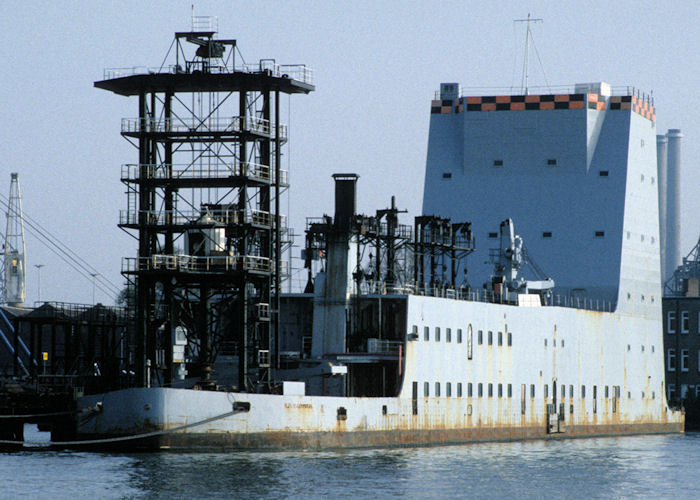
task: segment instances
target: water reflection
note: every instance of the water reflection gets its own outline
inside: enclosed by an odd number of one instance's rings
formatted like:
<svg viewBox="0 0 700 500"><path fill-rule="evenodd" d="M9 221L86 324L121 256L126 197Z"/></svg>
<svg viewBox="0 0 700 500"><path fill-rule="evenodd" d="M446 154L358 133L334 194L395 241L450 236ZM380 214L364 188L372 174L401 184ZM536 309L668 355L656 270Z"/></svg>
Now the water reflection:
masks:
<svg viewBox="0 0 700 500"><path fill-rule="evenodd" d="M686 436L650 436L484 444L444 447L328 452L298 452L207 454L153 454L136 457L130 471L130 484L145 495L176 498L195 497L356 497L397 496L413 498L430 497L525 497L590 498L667 496L678 488L677 474L694 474L694 465L700 457L700 433ZM700 478L695 477L689 482L697 488L700 484ZM694 460L683 459L681 455L692 456Z"/></svg>
<svg viewBox="0 0 700 500"><path fill-rule="evenodd" d="M668 497L694 494L700 487L696 464L700 462L700 432L686 435L651 436L500 443L424 448L358 450L331 452L287 452L110 454L67 451L25 451L0 454L0 481L3 485L3 498L49 497L74 499L89 496L100 498L318 498L322 497L491 498L497 497L540 498Z"/></svg>

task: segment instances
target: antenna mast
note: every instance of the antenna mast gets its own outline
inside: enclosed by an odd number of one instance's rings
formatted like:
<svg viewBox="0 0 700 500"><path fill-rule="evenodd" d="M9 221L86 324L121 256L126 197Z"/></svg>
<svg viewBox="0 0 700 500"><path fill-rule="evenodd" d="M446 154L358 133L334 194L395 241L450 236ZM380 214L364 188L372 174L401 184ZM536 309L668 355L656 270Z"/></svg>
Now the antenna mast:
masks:
<svg viewBox="0 0 700 500"><path fill-rule="evenodd" d="M22 307L24 302L26 293L25 286L25 245L20 186L17 173L12 173L7 215L7 223L4 244L2 302L15 307Z"/></svg>
<svg viewBox="0 0 700 500"><path fill-rule="evenodd" d="M524 77L524 84L522 85L524 88L524 94L527 95L528 93L528 69L529 47L529 41L532 36L530 27L530 23L544 22L542 18L531 18L529 12L527 18L528 19L517 19L513 22L522 22L526 23L526 38L525 49L523 73Z"/></svg>

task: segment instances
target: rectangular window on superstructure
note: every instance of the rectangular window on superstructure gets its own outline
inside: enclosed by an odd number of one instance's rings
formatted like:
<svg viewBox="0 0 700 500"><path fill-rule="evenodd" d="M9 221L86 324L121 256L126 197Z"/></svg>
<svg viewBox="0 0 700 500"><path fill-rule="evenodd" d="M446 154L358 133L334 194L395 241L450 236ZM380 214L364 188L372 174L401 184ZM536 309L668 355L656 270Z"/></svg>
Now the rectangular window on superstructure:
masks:
<svg viewBox="0 0 700 500"><path fill-rule="evenodd" d="M460 382L458 383L457 384L457 397L462 397L462 383Z"/></svg>
<svg viewBox="0 0 700 500"><path fill-rule="evenodd" d="M593 387L593 413L597 413L597 387L595 384Z"/></svg>
<svg viewBox="0 0 700 500"><path fill-rule="evenodd" d="M599 176L602 177L608 177L609 175L609 171L602 170L600 171L599 172Z"/></svg>
<svg viewBox="0 0 700 500"><path fill-rule="evenodd" d="M681 311L681 330L680 330L682 334L687 334L689 331L689 311Z"/></svg>
<svg viewBox="0 0 700 500"><path fill-rule="evenodd" d="M503 166L503 160L494 160L493 162L493 166L497 167L499 166Z"/></svg>
<svg viewBox="0 0 700 500"><path fill-rule="evenodd" d="M546 400L549 396L548 391L548 386L546 383L544 386L544 397Z"/></svg>
<svg viewBox="0 0 700 500"><path fill-rule="evenodd" d="M512 398L512 384L508 384L507 387L507 396L508 398Z"/></svg>
<svg viewBox="0 0 700 500"><path fill-rule="evenodd" d="M424 326L424 341L429 341L430 339L430 327L426 326L425 328Z"/></svg>
<svg viewBox="0 0 700 500"><path fill-rule="evenodd" d="M609 386L606 385L605 388L605 399L608 399L609 397Z"/></svg>
<svg viewBox="0 0 700 500"><path fill-rule="evenodd" d="M493 397L493 385L494 384L490 383L488 385L488 397Z"/></svg>
<svg viewBox="0 0 700 500"><path fill-rule="evenodd" d="M457 343L462 343L462 329L458 329L457 332Z"/></svg>
<svg viewBox="0 0 700 500"><path fill-rule="evenodd" d="M418 395L418 383L417 381L413 381L412 386L412 414L417 416L418 412L418 401L417 403Z"/></svg>
<svg viewBox="0 0 700 500"><path fill-rule="evenodd" d="M434 331L435 335L435 340L436 342L440 342L440 327L435 327Z"/></svg>
<svg viewBox="0 0 700 500"><path fill-rule="evenodd" d="M498 345L501 346L503 345L503 334L500 330L498 333Z"/></svg>
<svg viewBox="0 0 700 500"><path fill-rule="evenodd" d="M574 387L573 385L569 385L569 398L573 398L574 396Z"/></svg>
<svg viewBox="0 0 700 500"><path fill-rule="evenodd" d="M498 386L498 397L501 398L503 397L503 387L501 383L499 383Z"/></svg>
<svg viewBox="0 0 700 500"><path fill-rule="evenodd" d="M425 382L424 385L424 397L429 397L429 382Z"/></svg>
<svg viewBox="0 0 700 500"><path fill-rule="evenodd" d="M551 238L552 236L552 232L550 231L544 231L542 234L542 238Z"/></svg>
<svg viewBox="0 0 700 500"><path fill-rule="evenodd" d="M513 333L509 332L507 334L507 344L508 346L512 346L512 334Z"/></svg>
<svg viewBox="0 0 700 500"><path fill-rule="evenodd" d="M439 382L435 382L435 397L440 397L440 384Z"/></svg>
<svg viewBox="0 0 700 500"><path fill-rule="evenodd" d="M526 384L522 384L521 387L521 414L525 415L526 411Z"/></svg>
<svg viewBox="0 0 700 500"><path fill-rule="evenodd" d="M581 398L585 398L586 394L586 389L585 385L582 385L581 388Z"/></svg>
<svg viewBox="0 0 700 500"><path fill-rule="evenodd" d="M483 343L483 332L482 330L478 330L478 345L482 345Z"/></svg>
<svg viewBox="0 0 700 500"><path fill-rule="evenodd" d="M489 232L488 234L488 238L491 239L497 239L498 237L498 233L496 232Z"/></svg>
<svg viewBox="0 0 700 500"><path fill-rule="evenodd" d="M444 172L442 175L442 178L445 179L450 179L452 177L452 173L448 172Z"/></svg>
<svg viewBox="0 0 700 500"><path fill-rule="evenodd" d="M667 333L670 334L674 334L676 330L676 315L675 311L668 311L667 314Z"/></svg>
<svg viewBox="0 0 700 500"><path fill-rule="evenodd" d="M492 331L488 331L488 345L492 345L493 343L493 333Z"/></svg>
<svg viewBox="0 0 700 500"><path fill-rule="evenodd" d="M482 383L478 383L477 389L477 393L478 397L482 397L483 395L483 385Z"/></svg>
<svg viewBox="0 0 700 500"><path fill-rule="evenodd" d="M536 393L535 392L535 386L536 385L532 384L530 386L530 396L531 398L535 398Z"/></svg>
<svg viewBox="0 0 700 500"><path fill-rule="evenodd" d="M598 238L604 238L605 234L605 232L603 231L595 231L595 237Z"/></svg>
<svg viewBox="0 0 700 500"><path fill-rule="evenodd" d="M470 399L473 395L473 385L472 383L468 383L467 386L467 397L470 397Z"/></svg>
<svg viewBox="0 0 700 500"><path fill-rule="evenodd" d="M675 349L668 349L667 354L667 370L671 372L675 371L676 369L676 354Z"/></svg>
<svg viewBox="0 0 700 500"><path fill-rule="evenodd" d="M547 159L547 165L550 166L557 166L557 160L555 159Z"/></svg>
<svg viewBox="0 0 700 500"><path fill-rule="evenodd" d="M689 349L681 349L681 371L686 372L689 370Z"/></svg>
<svg viewBox="0 0 700 500"><path fill-rule="evenodd" d="M451 384L452 383L448 382L446 384L446 397L451 397Z"/></svg>
<svg viewBox="0 0 700 500"><path fill-rule="evenodd" d="M451 342L451 328L446 328L446 342L449 343Z"/></svg>
<svg viewBox="0 0 700 500"><path fill-rule="evenodd" d="M565 398L566 394L566 387L563 383L561 386L561 399L563 400Z"/></svg>

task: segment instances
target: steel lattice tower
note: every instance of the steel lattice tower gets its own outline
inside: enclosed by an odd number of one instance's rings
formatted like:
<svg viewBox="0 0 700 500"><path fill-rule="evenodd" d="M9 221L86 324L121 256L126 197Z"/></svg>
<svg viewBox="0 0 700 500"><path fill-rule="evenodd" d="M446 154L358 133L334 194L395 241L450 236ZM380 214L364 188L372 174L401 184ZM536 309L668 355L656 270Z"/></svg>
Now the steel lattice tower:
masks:
<svg viewBox="0 0 700 500"><path fill-rule="evenodd" d="M25 280L26 276L24 227L23 222L20 185L17 173L12 173L9 198L8 202L7 221L4 243L3 270L3 285L2 290L3 302L11 306L22 307L26 296Z"/></svg>
<svg viewBox="0 0 700 500"><path fill-rule="evenodd" d="M274 379L273 369L280 364L276 338L279 334L279 291L286 271L281 255L288 232L285 218L280 212L280 195L287 186L287 172L281 169L282 148L287 138L287 129L280 121L280 94L307 94L314 90L309 69L302 65L280 65L271 59L260 60L258 64L235 67L236 40L215 38L216 30L194 30L175 33L175 64L149 71L105 72L104 80L95 82L95 86L121 95L138 97L138 117L122 119L121 134L138 149L138 163L122 166L122 180L127 187L127 209L120 212L120 226L138 238L138 256L124 259L122 272L133 286L132 298L135 309L135 368L138 385L147 385L151 371L163 386L171 383L176 374L177 359L173 359L174 331L187 332L187 351L184 357L190 374L199 375L202 388L214 385L208 380L212 363L219 352L238 353L239 391L265 391Z"/></svg>

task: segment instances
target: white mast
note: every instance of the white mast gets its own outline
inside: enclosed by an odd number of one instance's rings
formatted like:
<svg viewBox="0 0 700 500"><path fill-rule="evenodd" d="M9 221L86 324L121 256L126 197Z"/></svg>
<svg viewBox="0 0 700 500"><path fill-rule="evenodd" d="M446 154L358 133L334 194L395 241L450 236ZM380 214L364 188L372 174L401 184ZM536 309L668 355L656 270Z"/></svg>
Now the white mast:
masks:
<svg viewBox="0 0 700 500"><path fill-rule="evenodd" d="M524 89L524 94L527 95L528 93L528 80L529 76L528 71L529 45L529 41L532 36L530 27L530 23L544 22L542 18L531 19L529 12L527 19L518 19L513 22L526 22L526 37L523 74L524 83L522 82Z"/></svg>
<svg viewBox="0 0 700 500"><path fill-rule="evenodd" d="M9 199L8 201L7 222L4 245L2 286L3 302L15 307L22 307L26 296L25 283L25 245L20 186L17 173L12 173Z"/></svg>

